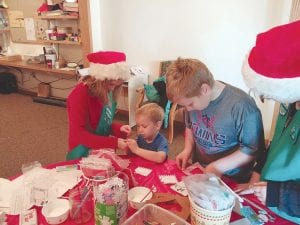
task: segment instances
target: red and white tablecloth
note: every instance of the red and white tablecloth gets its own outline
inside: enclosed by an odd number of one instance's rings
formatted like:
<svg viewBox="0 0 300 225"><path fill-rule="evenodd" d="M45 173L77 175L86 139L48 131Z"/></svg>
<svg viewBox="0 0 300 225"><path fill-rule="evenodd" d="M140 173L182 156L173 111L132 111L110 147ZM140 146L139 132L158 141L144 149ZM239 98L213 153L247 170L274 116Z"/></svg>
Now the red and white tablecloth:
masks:
<svg viewBox="0 0 300 225"><path fill-rule="evenodd" d="M156 187L157 192L178 194L170 188L170 185L162 183L159 178L159 175L175 175L178 181L181 181L183 176L186 176L182 171L178 169L174 160L168 160L164 163L160 164L148 161L136 156L122 156L122 158L130 160L129 169L125 172L132 175L139 186L144 186L149 188ZM143 167L148 168L153 171L147 176L140 175L134 172L137 167ZM58 166L66 165L70 165L78 163L78 161L69 161L61 162L45 166L45 167L50 169L54 168ZM7 221L8 225L15 225L19 224L19 216L7 215ZM45 219L41 213L41 208L36 206L37 210L38 220L38 225L44 225L48 224ZM180 205L176 204L160 204L160 206L169 210L173 211L180 210ZM274 223L265 223L268 225L276 224L277 225L287 225L292 223L276 216L275 215L276 219ZM226 178L222 178L225 183L232 188L236 187L236 183ZM263 208L265 208L256 198L253 194L246 197L256 203ZM231 217L231 221L234 221L243 217L234 212L233 212ZM74 224L69 217L62 225ZM136 210L129 207L128 216L132 215ZM90 225L94 225L94 219L85 224ZM192 173L202 172L199 170L195 169ZM242 204L247 205L247 202Z"/></svg>

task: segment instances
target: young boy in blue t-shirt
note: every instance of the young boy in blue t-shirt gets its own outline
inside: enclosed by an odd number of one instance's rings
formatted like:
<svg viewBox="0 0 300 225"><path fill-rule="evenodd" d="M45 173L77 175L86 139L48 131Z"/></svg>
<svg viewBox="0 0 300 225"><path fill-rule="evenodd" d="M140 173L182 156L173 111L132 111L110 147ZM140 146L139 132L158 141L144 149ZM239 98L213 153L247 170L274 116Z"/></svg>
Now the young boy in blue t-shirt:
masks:
<svg viewBox="0 0 300 225"><path fill-rule="evenodd" d="M159 132L163 122L164 116L164 112L162 108L158 104L154 103L149 103L144 105L136 111L136 117L137 133L138 135L137 140L131 139L127 139L127 143L130 151L139 156L143 158L154 162L161 163L165 161L167 157L168 151L168 143L165 137L161 134Z"/></svg>

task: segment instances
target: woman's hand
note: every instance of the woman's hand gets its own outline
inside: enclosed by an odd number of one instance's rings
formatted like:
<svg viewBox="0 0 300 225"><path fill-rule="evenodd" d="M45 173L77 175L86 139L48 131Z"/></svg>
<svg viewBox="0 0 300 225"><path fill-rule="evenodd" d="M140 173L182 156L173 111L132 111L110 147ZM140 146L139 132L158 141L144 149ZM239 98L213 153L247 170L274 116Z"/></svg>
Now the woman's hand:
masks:
<svg viewBox="0 0 300 225"><path fill-rule="evenodd" d="M266 203L267 182L259 182L254 184L253 185L253 190L256 197L265 205Z"/></svg>
<svg viewBox="0 0 300 225"><path fill-rule="evenodd" d="M235 193L236 192L241 195L250 194L254 194L264 205L266 201L266 200L267 182L257 182L255 183L251 183L241 184L237 186L239 187L235 189ZM240 190L242 191L239 191Z"/></svg>
<svg viewBox="0 0 300 225"><path fill-rule="evenodd" d="M259 183L260 179L260 174L258 172L254 171L253 171L249 182L248 183L238 184L234 191L239 194L242 195L252 194L254 193L253 186L255 183Z"/></svg>
<svg viewBox="0 0 300 225"><path fill-rule="evenodd" d="M252 189L253 185L254 184L248 183L241 183L243 184L238 184L236 188L233 190L240 195L242 195L253 194L254 192L253 187Z"/></svg>
<svg viewBox="0 0 300 225"><path fill-rule="evenodd" d="M130 135L131 131L131 127L128 125L123 125L122 127L121 125L120 131L126 133L127 137Z"/></svg>

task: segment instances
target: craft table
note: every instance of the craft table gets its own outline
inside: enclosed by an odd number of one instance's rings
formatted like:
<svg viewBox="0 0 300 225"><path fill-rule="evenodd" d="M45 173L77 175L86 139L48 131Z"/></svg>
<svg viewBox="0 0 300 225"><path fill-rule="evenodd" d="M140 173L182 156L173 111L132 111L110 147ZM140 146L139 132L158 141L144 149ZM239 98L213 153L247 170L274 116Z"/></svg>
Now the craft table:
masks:
<svg viewBox="0 0 300 225"><path fill-rule="evenodd" d="M122 156L122 158L130 160L129 168L130 172L139 186L145 186L149 188L156 187L157 192L176 194L179 194L172 190L169 185L161 183L158 175L175 175L178 181L181 181L184 176L186 176L182 171L178 169L174 160L167 160L165 163L159 164L148 161L136 156ZM168 204L163 204L159 203L158 205L171 211L175 212L180 210L180 206L176 203ZM134 172L137 167L143 167L151 169L152 171L147 177L135 173ZM275 216L276 218L274 223L269 222L265 225L287 225L292 223L279 217ZM7 215L7 225L14 225L19 224L19 216ZM71 165L79 162L74 160L72 161L60 162L46 166L46 168L51 169L57 166L67 165ZM41 213L41 208L36 206L38 217L38 225L44 225L48 224L45 219ZM236 187L236 183L231 180L227 178L222 178L225 183L232 188ZM247 198L254 202L263 208L265 208L256 198L254 195L248 195ZM233 221L243 218L235 212L232 212L231 221ZM128 216L132 215L136 211L129 206L128 207ZM75 223L68 218L62 225L70 225ZM94 225L94 220L92 218L86 225ZM196 169L191 172L196 173L201 173L200 169ZM243 205L249 205L245 201ZM276 215L273 212L272 216ZM255 211L257 210L252 207Z"/></svg>

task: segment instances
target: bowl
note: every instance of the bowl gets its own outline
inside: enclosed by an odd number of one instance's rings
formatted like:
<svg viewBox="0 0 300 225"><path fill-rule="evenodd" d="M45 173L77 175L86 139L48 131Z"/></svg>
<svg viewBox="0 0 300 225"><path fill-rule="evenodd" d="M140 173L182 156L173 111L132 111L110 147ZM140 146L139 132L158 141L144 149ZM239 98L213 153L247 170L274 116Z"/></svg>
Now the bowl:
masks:
<svg viewBox="0 0 300 225"><path fill-rule="evenodd" d="M45 218L48 224L58 224L62 223L67 219L69 215L70 205L68 200L66 199L54 199L56 200L49 201L42 209L42 214Z"/></svg>
<svg viewBox="0 0 300 225"><path fill-rule="evenodd" d="M145 204L147 200L151 199L153 195L152 191L148 188L146 187L138 186L129 190L128 194L128 198L129 204L132 208L136 209L140 209Z"/></svg>

